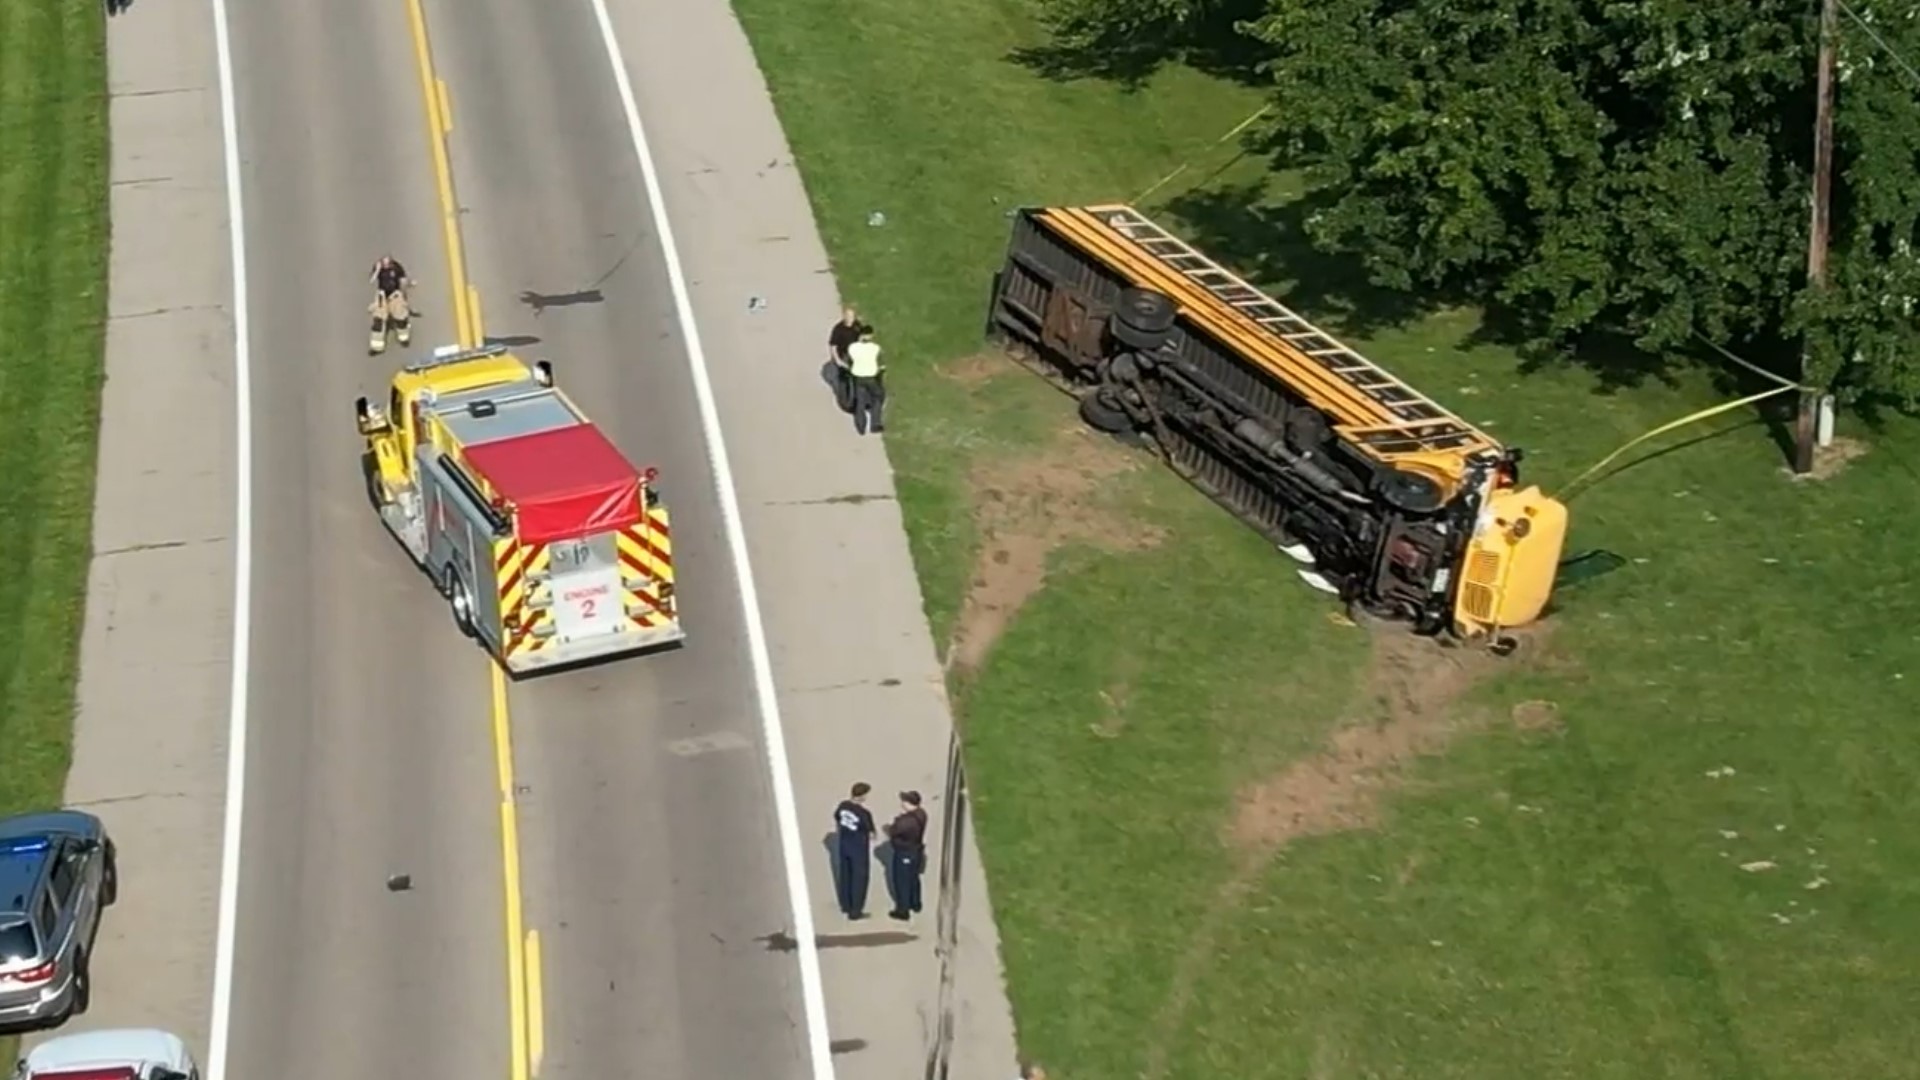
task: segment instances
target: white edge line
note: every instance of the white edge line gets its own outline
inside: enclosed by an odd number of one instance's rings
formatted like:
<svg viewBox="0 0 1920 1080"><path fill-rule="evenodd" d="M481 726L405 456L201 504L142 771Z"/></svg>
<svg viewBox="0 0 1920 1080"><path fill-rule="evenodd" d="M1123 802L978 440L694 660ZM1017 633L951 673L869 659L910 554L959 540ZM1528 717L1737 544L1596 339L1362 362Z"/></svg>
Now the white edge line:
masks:
<svg viewBox="0 0 1920 1080"><path fill-rule="evenodd" d="M591 0L612 68L632 143L641 167L649 211L659 238L677 319L682 332L725 531L736 572L749 655L764 734L794 930L813 1077L818 1080L834 1079L815 928L805 874L795 797L768 650L727 450L685 278L666 210L664 198L620 45L604 0Z"/></svg>
<svg viewBox="0 0 1920 1080"><path fill-rule="evenodd" d="M235 433L235 513L231 672L224 818L206 1080L224 1080L229 1048L243 812L245 801L252 561L252 426L246 250L236 100L226 0L211 0L220 97L232 282L231 316L233 320Z"/></svg>

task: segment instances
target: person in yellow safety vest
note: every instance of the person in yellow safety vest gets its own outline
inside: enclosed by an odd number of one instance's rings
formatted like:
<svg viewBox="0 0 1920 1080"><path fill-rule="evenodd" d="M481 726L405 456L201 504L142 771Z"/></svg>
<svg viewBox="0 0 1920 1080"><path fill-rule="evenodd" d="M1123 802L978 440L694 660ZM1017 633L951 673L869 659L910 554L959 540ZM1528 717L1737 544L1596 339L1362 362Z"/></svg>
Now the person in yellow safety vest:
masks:
<svg viewBox="0 0 1920 1080"><path fill-rule="evenodd" d="M883 368L880 361L882 349L873 339L873 328L869 325L861 325L859 339L847 348L849 374L852 384L852 401L855 429L858 434L880 434L883 430L882 411L884 400Z"/></svg>

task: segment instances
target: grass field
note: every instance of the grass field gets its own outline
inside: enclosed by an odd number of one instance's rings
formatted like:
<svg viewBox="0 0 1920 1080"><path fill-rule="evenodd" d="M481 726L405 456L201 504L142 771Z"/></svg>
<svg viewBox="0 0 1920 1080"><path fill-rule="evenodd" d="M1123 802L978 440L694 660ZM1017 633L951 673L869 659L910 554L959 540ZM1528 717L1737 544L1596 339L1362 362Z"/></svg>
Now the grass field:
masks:
<svg viewBox="0 0 1920 1080"><path fill-rule="evenodd" d="M58 805L68 764L78 645L89 556L99 394L102 382L107 250L107 109L103 13L99 4L0 0L0 477L0 564L8 569L0 578L0 813ZM0 1046L0 1059L12 1062L11 1044Z"/></svg>
<svg viewBox="0 0 1920 1080"><path fill-rule="evenodd" d="M1292 579L1290 563L1161 471L1078 432L1067 400L981 348L985 295L1016 204L1129 198L1213 141L1260 103L1248 90L1174 69L1134 94L1098 82L1049 82L1008 58L1040 37L1021 0L902 5L881 0L735 0L773 87L845 294L877 323L892 360L889 441L937 639L956 641L956 686L1023 1049L1066 1078L1427 1078L1920 1076L1920 1030L1908 1018L1920 978L1920 743L1911 732L1920 673L1920 427L1846 422L1855 459L1824 481L1790 483L1768 429L1746 413L1706 423L1684 449L1653 457L1579 495L1571 550L1608 549L1626 561L1615 573L1566 589L1549 633L1506 663L1372 643ZM1634 434L1724 397L1704 376L1629 385L1572 365L1532 373L1480 336L1473 312L1427 313L1356 287L1353 270L1303 250L1298 201L1213 153L1152 201L1194 238L1311 312L1354 329L1364 349L1463 414L1530 450L1531 475L1553 487Z"/></svg>

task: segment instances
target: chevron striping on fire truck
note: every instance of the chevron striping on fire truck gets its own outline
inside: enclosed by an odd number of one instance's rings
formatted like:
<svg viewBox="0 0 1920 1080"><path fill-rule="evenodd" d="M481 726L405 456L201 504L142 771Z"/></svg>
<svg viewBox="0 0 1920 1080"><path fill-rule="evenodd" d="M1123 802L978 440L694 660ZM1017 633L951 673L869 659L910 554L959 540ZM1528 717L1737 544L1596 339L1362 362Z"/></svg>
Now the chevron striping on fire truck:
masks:
<svg viewBox="0 0 1920 1080"><path fill-rule="evenodd" d="M555 384L550 363L527 364L499 345L463 350L451 345L395 374L384 410L358 398L355 418L368 446L363 461L370 497L382 521L447 598L456 627L480 642L515 675L684 641L676 606L668 511L660 501L654 469L637 470Z"/></svg>

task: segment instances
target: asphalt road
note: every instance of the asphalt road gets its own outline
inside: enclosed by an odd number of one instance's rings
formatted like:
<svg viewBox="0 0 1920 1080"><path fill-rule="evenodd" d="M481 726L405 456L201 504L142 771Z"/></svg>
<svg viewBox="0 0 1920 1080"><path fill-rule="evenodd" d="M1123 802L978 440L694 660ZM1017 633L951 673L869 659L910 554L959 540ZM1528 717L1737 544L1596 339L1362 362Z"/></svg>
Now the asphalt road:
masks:
<svg viewBox="0 0 1920 1080"><path fill-rule="evenodd" d="M418 278L415 351L454 335L419 82L402 0L232 6L254 328L256 553L250 744L231 1051L234 1073L318 1080L416 1070L440 1075L509 1076L507 950L487 660L453 631L443 606L366 507L349 407L357 393L378 393L394 359L364 356L365 272L377 252L391 249ZM793 957L768 942L789 923L736 601L686 369L601 44L586 4L435 0L426 6L436 60L451 99L453 159L470 275L480 291L486 331L554 360L561 381L638 463L659 466L674 519L681 602L692 641L680 652L521 683L510 688L525 922L543 936L540 1076L801 1077L807 1062ZM388 890L393 874L411 875L410 890Z"/></svg>

